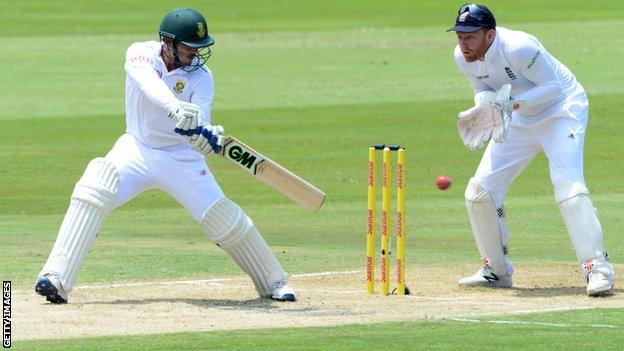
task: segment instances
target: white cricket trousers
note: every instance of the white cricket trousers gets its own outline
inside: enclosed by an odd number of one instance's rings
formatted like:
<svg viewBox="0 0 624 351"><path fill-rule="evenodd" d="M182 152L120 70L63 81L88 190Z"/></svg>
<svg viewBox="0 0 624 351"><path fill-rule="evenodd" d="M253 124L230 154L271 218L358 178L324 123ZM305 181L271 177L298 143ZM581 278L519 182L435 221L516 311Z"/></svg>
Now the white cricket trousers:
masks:
<svg viewBox="0 0 624 351"><path fill-rule="evenodd" d="M149 189L160 189L169 194L188 210L196 221L201 221L206 211L217 201L224 197L223 192L206 164L203 156L185 145L169 150L151 148L142 144L133 136L129 134L124 134L117 141L105 158L114 164L120 176L118 196L114 204L113 209L117 208Z"/></svg>
<svg viewBox="0 0 624 351"><path fill-rule="evenodd" d="M583 151L588 111L587 108L579 119L563 117L551 118L535 125L523 126L512 125L509 130L507 139L502 145L491 141L487 147L475 174L475 178L490 194L497 208L501 207L511 182L522 172L539 152L543 150L549 162L550 178L553 185L561 180L575 181L585 184L583 173Z"/></svg>

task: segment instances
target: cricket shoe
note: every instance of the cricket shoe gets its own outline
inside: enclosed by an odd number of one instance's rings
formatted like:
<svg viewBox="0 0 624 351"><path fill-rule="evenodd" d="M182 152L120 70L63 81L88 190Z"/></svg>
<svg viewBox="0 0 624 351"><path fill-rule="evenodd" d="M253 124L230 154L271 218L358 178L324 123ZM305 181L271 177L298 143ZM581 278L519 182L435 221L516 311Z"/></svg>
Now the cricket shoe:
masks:
<svg viewBox="0 0 624 351"><path fill-rule="evenodd" d="M35 289L36 293L40 295L45 296L47 301L56 304L62 304L68 302L68 298L67 294L63 288L60 279L57 275L53 274L47 274L43 276L39 276L36 284Z"/></svg>
<svg viewBox="0 0 624 351"><path fill-rule="evenodd" d="M288 301L292 302L296 301L296 295L294 289L288 285L288 283L285 279L280 281L276 282L273 286L271 290L272 292L271 299L279 301Z"/></svg>
<svg viewBox="0 0 624 351"><path fill-rule="evenodd" d="M606 274L598 270L592 270L587 277L588 283L586 291L588 296L602 296L611 294L614 286L614 279L613 274Z"/></svg>
<svg viewBox="0 0 624 351"><path fill-rule="evenodd" d="M469 287L476 287L483 286L481 287L504 288L512 288L512 278L511 274L500 275L494 274L489 266L484 266L472 275L467 277L461 278L458 282L459 285Z"/></svg>

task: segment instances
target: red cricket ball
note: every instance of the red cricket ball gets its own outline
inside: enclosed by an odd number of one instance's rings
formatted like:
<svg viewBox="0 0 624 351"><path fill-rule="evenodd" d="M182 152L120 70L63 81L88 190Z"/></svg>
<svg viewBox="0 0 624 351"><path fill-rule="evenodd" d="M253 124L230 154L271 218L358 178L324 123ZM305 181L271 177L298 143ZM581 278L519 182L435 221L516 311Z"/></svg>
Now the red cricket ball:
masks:
<svg viewBox="0 0 624 351"><path fill-rule="evenodd" d="M446 190L447 189L451 186L452 182L450 178L449 177L444 175L440 175L435 178L435 182L438 189L442 190Z"/></svg>

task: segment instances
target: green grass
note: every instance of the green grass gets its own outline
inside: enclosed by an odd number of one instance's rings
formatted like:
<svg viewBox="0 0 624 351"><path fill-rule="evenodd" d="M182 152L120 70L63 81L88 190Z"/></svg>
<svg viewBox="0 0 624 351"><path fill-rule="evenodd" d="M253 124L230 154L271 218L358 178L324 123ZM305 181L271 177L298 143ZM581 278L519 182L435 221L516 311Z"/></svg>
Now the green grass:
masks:
<svg viewBox="0 0 624 351"><path fill-rule="evenodd" d="M188 1L188 5L206 13L210 31L217 41L209 65L215 77L216 93L213 121L323 189L329 197L321 212L311 215L217 158L208 161L226 193L250 214L290 273L363 268L366 146L375 142L400 143L408 148L408 265L446 265L478 262L463 203L463 190L482 153L468 151L459 140L455 126L456 113L471 104L470 88L451 58L456 36L444 31L452 24L458 3L451 1L393 1L391 6L382 1ZM16 289L29 289L51 248L74 186L89 160L106 153L124 129L123 60L126 47L134 41L155 39L160 19L178 1L3 1L0 10L5 41L0 67L7 83L0 85L0 237L0 277L13 280ZM605 232L605 243L615 264L623 263L624 243L620 238L624 200L621 163L624 128L624 71L619 69L624 51L624 11L617 1L530 1L498 1L491 6L501 26L527 31L539 37L551 53L571 68L590 95L591 113L585 156L586 177ZM111 214L78 276L78 283L110 282L232 275L241 273L220 250L206 240L199 227L177 203L162 192L150 191ZM507 202L513 260L522 263L575 262L575 256L554 203L545 157L539 156L512 186ZM395 337L407 343L424 341L441 349L479 341L472 337L484 325L442 321L429 321L416 323L301 329L283 336L271 330L139 337L169 344L184 339L190 350L209 341L212 346L245 334L247 342L257 339L259 349L306 339L313 348L316 334L326 332L328 341L365 340L362 345L372 345ZM570 349L582 348L591 330L562 330L532 325L486 325L493 335L509 335L509 347L537 332L535 348L573 339ZM433 185L434 176L445 173L455 180L450 190L441 193ZM569 324L576 324L575 317L589 318L583 311L556 314ZM622 325L621 309L612 310L613 323ZM134 344L134 337L124 337L119 343ZM97 344L117 346L97 338ZM357 348L359 344L345 344L344 349Z"/></svg>
<svg viewBox="0 0 624 351"><path fill-rule="evenodd" d="M271 141L255 131L267 128L267 119L254 119L245 124L244 117L255 111L225 111L219 114L229 121L227 127L240 130L243 138L315 183L329 194L327 203L320 213L309 215L266 187L259 187L237 169L217 159L208 160L228 195L244 206L274 247L288 263L291 272L316 271L320 269L359 268L362 245L361 228L364 228L365 175L362 170L366 159L365 146L379 139L367 137L371 126L386 128L394 141L408 146L408 217L410 260L412 264L422 261L436 262L442 254L453 263L474 261L471 238L462 198L466 182L478 162L480 154L466 150L458 139L454 128L437 128L438 121L461 107L462 101L449 100L435 103L424 102L358 106L334 106L314 108L256 110L259 115L268 116L278 126ZM15 139L10 131L18 130L24 119L6 119L1 143L13 149L12 157L25 157L17 167L6 168L3 173L4 184L10 184L3 193L2 216L4 241L11 249L0 254L6 263L0 269L2 275L10 275L17 284L30 284L36 271L44 261L68 202L68 196L89 159L106 152L123 126L120 118L111 124L112 117L87 118L43 119L31 127L31 134ZM237 273L228 262L222 270L224 256L205 239L199 227L177 203L162 192L150 191L112 214L104 225L102 233L79 276L80 281L138 279L161 275L165 278ZM541 258L556 261L572 261L574 256L553 201L545 161L542 156L514 184L507 202L514 259ZM587 150L587 177L603 221L607 245L616 261L622 251L622 244L614 234L623 223L619 213L623 197L618 184L612 184L613 170L610 165L618 159L616 149L606 136L611 128L621 126L622 122L603 124L604 119L597 118L591 127ZM433 177L444 172L456 180L450 191L442 193L433 187ZM153 259L168 247L187 257L180 264L175 256L165 256L159 270L148 275L153 269ZM293 115L312 122L319 135L314 139L291 119ZM413 129L414 120L400 117L404 111L429 111L417 119L425 128ZM591 101L597 106L618 106L616 97L599 95ZM135 247L146 239L157 241L152 247ZM300 259L302 247L309 255L309 259ZM397 123L384 124L385 116L394 119ZM108 261L117 255L114 270ZM343 138L334 131L349 130ZM323 246L309 238L322 238ZM323 152L309 152L310 145L315 149ZM33 175L24 183L24 175ZM367 122L358 125L354 119ZM306 142L290 144L298 139ZM593 134L604 137L591 139Z"/></svg>
<svg viewBox="0 0 624 351"><path fill-rule="evenodd" d="M25 2L17 0L3 0L3 6L0 10L5 17L3 24L4 33L13 37L21 37L33 35L72 35L146 33L158 26L165 12L178 6L187 6L199 9L208 15L209 30L216 32L267 31L283 31L300 30L315 31L327 29L438 26L446 29L453 20L459 4L453 1L425 1L417 3L407 0L398 0L389 5L381 1L342 0L338 1L323 0L316 2L301 0L239 0L235 1L219 0L214 1L188 0L183 5L173 0L162 0L155 4L145 1L118 0L88 1L63 1L53 2L42 0ZM536 0L523 1L520 7L512 0L500 0L490 6L500 23L519 22L557 22L584 21L596 19L621 19L622 10L618 3L604 0L591 2L551 0L546 3Z"/></svg>
<svg viewBox="0 0 624 351"><path fill-rule="evenodd" d="M593 350L599 346L601 350L620 350L624 338L622 334L624 326L621 316L621 309L595 309L521 316L507 316L503 318L482 318L480 323L448 320L428 320L410 323L386 323L316 328L295 328L216 332L188 333L79 339L72 340L15 342L15 349L45 350L53 349L72 350L271 350L376 350L380 349L403 350L426 349L431 350Z"/></svg>

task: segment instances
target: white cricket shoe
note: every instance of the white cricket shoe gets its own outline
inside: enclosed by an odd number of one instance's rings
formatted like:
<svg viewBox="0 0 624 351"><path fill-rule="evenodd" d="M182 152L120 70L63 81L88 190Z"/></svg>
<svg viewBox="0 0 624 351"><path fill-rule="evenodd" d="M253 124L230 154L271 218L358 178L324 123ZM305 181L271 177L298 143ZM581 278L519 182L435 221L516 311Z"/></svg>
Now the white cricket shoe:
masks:
<svg viewBox="0 0 624 351"><path fill-rule="evenodd" d="M271 290L272 292L271 299L279 301L289 301L293 302L296 301L296 295L294 289L290 286L286 280L277 281L273 286Z"/></svg>
<svg viewBox="0 0 624 351"><path fill-rule="evenodd" d="M61 284L60 278L55 274L47 274L38 278L35 288L36 293L40 295L45 296L47 301L57 304L67 303L68 299L68 296Z"/></svg>
<svg viewBox="0 0 624 351"><path fill-rule="evenodd" d="M606 295L610 294L614 286L614 278L612 274L605 274L598 270L593 270L589 272L587 277L588 283L586 291L588 296L597 296Z"/></svg>
<svg viewBox="0 0 624 351"><path fill-rule="evenodd" d="M458 282L459 285L469 287L476 287L483 286L481 287L504 288L512 288L512 277L509 273L502 276L493 273L489 266L484 266L472 275L467 277L461 278Z"/></svg>

